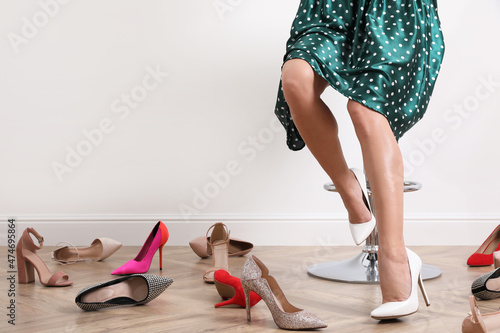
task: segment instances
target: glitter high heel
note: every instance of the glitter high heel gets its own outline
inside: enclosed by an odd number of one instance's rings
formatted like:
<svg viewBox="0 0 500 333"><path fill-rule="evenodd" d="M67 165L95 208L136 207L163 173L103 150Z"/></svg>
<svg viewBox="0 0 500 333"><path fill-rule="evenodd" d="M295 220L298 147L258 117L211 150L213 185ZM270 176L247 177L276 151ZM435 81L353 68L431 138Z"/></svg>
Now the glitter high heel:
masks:
<svg viewBox="0 0 500 333"><path fill-rule="evenodd" d="M251 256L246 262L243 268L241 282L245 295L246 304L247 320L251 321L250 309L251 291L253 291L261 297L267 305L277 326L282 329L296 330L325 328L327 325L324 321L315 315L305 310L297 308L289 303L275 279L269 275L269 271L265 265L255 256Z"/></svg>
<svg viewBox="0 0 500 333"><path fill-rule="evenodd" d="M486 300L495 299L500 297L500 267L490 272L481 276L472 283L471 289L472 293L476 298Z"/></svg>
<svg viewBox="0 0 500 333"><path fill-rule="evenodd" d="M91 311L111 307L126 305L142 305L151 301L160 295L167 287L171 285L173 281L171 278L148 274L133 274L110 281L96 284L86 287L79 292L75 299L75 303L82 309L86 311Z"/></svg>

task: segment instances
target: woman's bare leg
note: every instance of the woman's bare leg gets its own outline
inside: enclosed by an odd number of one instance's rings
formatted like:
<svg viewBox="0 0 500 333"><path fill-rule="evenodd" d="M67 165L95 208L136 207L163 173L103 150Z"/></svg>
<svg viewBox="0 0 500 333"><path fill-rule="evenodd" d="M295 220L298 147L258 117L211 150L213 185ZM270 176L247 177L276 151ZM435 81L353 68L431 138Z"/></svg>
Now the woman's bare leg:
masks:
<svg viewBox="0 0 500 333"><path fill-rule="evenodd" d="M362 200L362 192L353 174L349 169L344 157L338 136L338 128L337 123L332 113L320 97L328 83L317 74L306 61L299 59L292 59L285 63L282 70L282 85L285 98L290 108L293 120L309 149L329 176L341 196L349 214L349 222L354 223L362 223L370 220L372 216Z"/></svg>
<svg viewBox="0 0 500 333"><path fill-rule="evenodd" d="M383 299L383 303L393 301L404 301L410 296L411 282L403 234L403 204L404 182L404 170L402 157L399 147L387 120L383 115L368 108L357 102L350 100L347 107L354 125L356 133L361 145L365 169L372 193L375 206L379 237L379 261L380 283Z"/></svg>

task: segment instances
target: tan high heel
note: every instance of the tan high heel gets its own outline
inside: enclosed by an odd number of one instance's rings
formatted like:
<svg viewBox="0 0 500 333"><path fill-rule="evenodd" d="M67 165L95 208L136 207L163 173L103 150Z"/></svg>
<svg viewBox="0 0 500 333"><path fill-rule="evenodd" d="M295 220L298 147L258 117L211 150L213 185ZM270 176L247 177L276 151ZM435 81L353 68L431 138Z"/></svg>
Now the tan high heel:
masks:
<svg viewBox="0 0 500 333"><path fill-rule="evenodd" d="M230 275L228 258L229 256L228 252L229 244L229 233L230 233L225 224L220 222L211 226L207 231L207 240L208 238L208 233L212 230L210 238L209 244L211 248L213 259L213 267L205 271L203 276L203 280L208 283L214 283L214 272L220 269L226 270Z"/></svg>
<svg viewBox="0 0 500 333"><path fill-rule="evenodd" d="M253 248L253 244L250 242L235 238L229 238L229 247L228 251L229 253L229 257L238 256L243 256L249 253ZM207 239L204 235L196 238L189 242L191 249L201 258L207 258L212 255L211 249L209 245L211 239Z"/></svg>
<svg viewBox="0 0 500 333"><path fill-rule="evenodd" d="M462 324L462 333L500 333L500 311L495 312L481 315L475 297L471 295L469 298L471 312L468 317L465 318Z"/></svg>
<svg viewBox="0 0 500 333"><path fill-rule="evenodd" d="M33 228L26 228L24 231L16 247L19 283L24 284L34 282L35 278L34 271L36 269L41 283L46 286L61 287L71 285L73 282L68 279L68 275L62 272L59 272L52 274L44 262L35 252L43 247L43 237L36 232ZM34 235L39 242L39 246L36 246L30 236L30 234Z"/></svg>
<svg viewBox="0 0 500 333"><path fill-rule="evenodd" d="M267 267L256 257L252 255L246 262L243 268L241 282L245 295L247 317L247 321L251 321L250 307L251 291L253 291L263 299L271 312L274 321L279 328L291 330L318 329L327 327L327 324L321 319L315 315L305 310L297 308L289 303L274 277L270 276Z"/></svg>
<svg viewBox="0 0 500 333"><path fill-rule="evenodd" d="M500 267L500 251L495 251L493 254L494 263L494 267L495 269Z"/></svg>

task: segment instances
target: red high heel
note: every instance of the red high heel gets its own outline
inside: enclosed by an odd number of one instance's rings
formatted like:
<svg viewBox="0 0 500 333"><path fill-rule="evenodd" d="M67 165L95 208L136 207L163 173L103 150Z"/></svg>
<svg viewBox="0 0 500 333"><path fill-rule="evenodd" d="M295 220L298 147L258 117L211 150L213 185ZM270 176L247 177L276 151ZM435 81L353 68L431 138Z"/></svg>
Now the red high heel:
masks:
<svg viewBox="0 0 500 333"><path fill-rule="evenodd" d="M476 252L469 257L467 261L467 265L472 266L485 266L492 265L494 261L493 258L493 252L500 250L500 226L499 224L483 243Z"/></svg>
<svg viewBox="0 0 500 333"><path fill-rule="evenodd" d="M216 308L228 305L238 305L245 308L245 298L242 286L239 278L230 275L226 270L220 269L215 272L214 275L215 285L220 295L223 299L229 299L225 301L214 305ZM255 305L262 299L259 295L252 291L250 295L250 307Z"/></svg>
<svg viewBox="0 0 500 333"><path fill-rule="evenodd" d="M149 269L153 258L157 250L159 250L159 262L160 270L162 270L162 250L169 237L169 233L167 228L160 220L155 226L148 237L137 256L120 267L114 270L111 274L113 275L136 274L146 273Z"/></svg>

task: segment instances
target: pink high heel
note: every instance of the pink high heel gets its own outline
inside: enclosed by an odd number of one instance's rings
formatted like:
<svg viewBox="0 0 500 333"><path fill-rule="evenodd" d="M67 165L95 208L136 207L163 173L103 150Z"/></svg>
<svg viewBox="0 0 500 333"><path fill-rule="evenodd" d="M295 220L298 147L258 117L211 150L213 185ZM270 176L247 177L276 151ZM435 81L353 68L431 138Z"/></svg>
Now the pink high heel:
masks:
<svg viewBox="0 0 500 333"><path fill-rule="evenodd" d="M148 237L137 256L120 267L114 270L111 274L114 275L137 274L146 273L150 267L152 259L157 250L159 250L159 262L160 270L162 270L162 250L169 237L169 233L167 227L160 220L155 226Z"/></svg>

